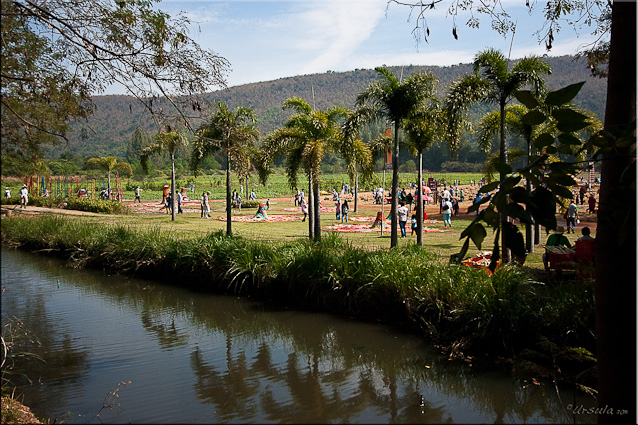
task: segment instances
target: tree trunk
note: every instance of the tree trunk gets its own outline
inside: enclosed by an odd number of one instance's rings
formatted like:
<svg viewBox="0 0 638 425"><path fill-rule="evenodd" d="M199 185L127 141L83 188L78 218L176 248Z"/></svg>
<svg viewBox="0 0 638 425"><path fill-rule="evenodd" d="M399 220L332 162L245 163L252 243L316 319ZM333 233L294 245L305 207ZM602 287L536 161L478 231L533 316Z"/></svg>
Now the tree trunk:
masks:
<svg viewBox="0 0 638 425"><path fill-rule="evenodd" d="M500 254L501 264L509 263L511 260L511 253L507 241L505 230L508 224L509 220L507 213L505 210L499 211L501 224L501 256ZM507 164L507 150L505 136L505 99L500 100L500 161ZM506 173L502 172L500 174L500 183L502 184L506 178ZM505 203L509 202L506 198Z"/></svg>
<svg viewBox="0 0 638 425"><path fill-rule="evenodd" d="M317 175L313 184L315 204L314 209L315 207L315 212L313 220L314 224L314 237L315 241L321 241L321 224L320 219L321 215L320 210L320 185L318 175Z"/></svg>
<svg viewBox="0 0 638 425"><path fill-rule="evenodd" d="M526 244L526 249L528 252L530 254L534 252L534 223L527 223L525 226L525 230L526 234L525 238ZM529 138L527 138L527 167L530 163L531 149L531 142ZM527 178L526 183L526 188L528 196L531 196L532 188L531 182Z"/></svg>
<svg viewBox="0 0 638 425"><path fill-rule="evenodd" d="M393 148L392 156L393 164L392 194L391 217L391 247L394 247L398 245L398 219L397 215L398 205L398 197L399 175L398 165L399 154L398 133L399 125L398 120L395 120L395 130Z"/></svg>
<svg viewBox="0 0 638 425"><path fill-rule="evenodd" d="M314 201L313 189L312 176L312 172L309 173L308 183L309 183L307 195L308 197L307 201L308 213L309 238L314 241L314 205L313 207Z"/></svg>
<svg viewBox="0 0 638 425"><path fill-rule="evenodd" d="M227 229L227 236L232 238L232 218L231 209L232 205L231 196L231 184L230 161L230 157L227 153L227 159L226 182L226 203L227 209L226 207Z"/></svg>
<svg viewBox="0 0 638 425"><path fill-rule="evenodd" d="M110 170L108 170L107 173L107 186L108 200L111 200L111 184Z"/></svg>
<svg viewBox="0 0 638 425"><path fill-rule="evenodd" d="M385 180L386 173L387 161L388 160L384 159L383 172L382 184L381 203L382 220L381 224L380 233L381 237L383 236L385 220L384 202L385 190L385 186L386 178Z"/></svg>
<svg viewBox="0 0 638 425"><path fill-rule="evenodd" d="M355 213L358 212L358 172L355 168L354 190L354 211Z"/></svg>
<svg viewBox="0 0 638 425"><path fill-rule="evenodd" d="M171 202L172 206L171 211L172 218L170 219L175 222L176 216L176 212L175 208L176 202L175 173L174 160L174 152L170 152L171 166Z"/></svg>
<svg viewBox="0 0 638 425"><path fill-rule="evenodd" d="M613 132L623 126L633 125L633 144L626 148L616 148L604 155L601 166L601 181L595 253L596 281L595 285L598 374L598 406L607 410L597 416L599 423L635 423L636 415L636 224L635 170L628 169L635 160L636 78L636 3L614 1L612 8L612 18L607 97L604 129L609 132ZM630 172L629 181L621 181L623 173ZM609 409L613 409L614 414L609 414Z"/></svg>
<svg viewBox="0 0 638 425"><path fill-rule="evenodd" d="M422 186L423 182L422 171L422 151L419 151L418 156L419 170L418 168L417 191L417 205L415 209L417 217L417 246L423 246L423 193Z"/></svg>

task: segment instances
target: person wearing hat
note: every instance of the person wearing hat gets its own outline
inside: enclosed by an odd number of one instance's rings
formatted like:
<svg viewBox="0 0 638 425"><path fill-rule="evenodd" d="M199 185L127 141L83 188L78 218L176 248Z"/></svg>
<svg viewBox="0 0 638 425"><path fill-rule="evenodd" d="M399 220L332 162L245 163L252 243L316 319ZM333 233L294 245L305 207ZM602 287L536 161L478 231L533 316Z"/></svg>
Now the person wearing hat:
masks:
<svg viewBox="0 0 638 425"><path fill-rule="evenodd" d="M563 226L557 226L557 227L554 233L547 238L546 246L563 246L571 248L571 245L567 237L563 235L565 230ZM549 270L548 265L548 260L547 255L545 252L542 257L545 269L547 271Z"/></svg>
<svg viewBox="0 0 638 425"><path fill-rule="evenodd" d="M11 189L10 191L9 187L5 187L5 198L10 198L11 196Z"/></svg>
<svg viewBox="0 0 638 425"><path fill-rule="evenodd" d="M28 191L27 186L28 185L24 184L23 185L19 192L20 199L20 203L22 208L26 208L26 206L28 202Z"/></svg>

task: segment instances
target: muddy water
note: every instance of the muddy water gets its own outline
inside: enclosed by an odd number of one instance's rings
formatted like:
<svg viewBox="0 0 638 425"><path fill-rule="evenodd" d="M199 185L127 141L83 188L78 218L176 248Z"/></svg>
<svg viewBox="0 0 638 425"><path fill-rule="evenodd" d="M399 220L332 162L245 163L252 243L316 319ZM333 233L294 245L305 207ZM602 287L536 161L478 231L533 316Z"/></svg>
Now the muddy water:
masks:
<svg viewBox="0 0 638 425"><path fill-rule="evenodd" d="M2 323L15 327L17 321L24 323L27 335L21 339L23 349L42 358L15 361L12 371L23 373L31 382L14 373L8 377L20 385L18 391L38 417L71 423L459 423L493 422L562 423L572 418L567 409L573 406L593 407L594 401L562 392L563 408L552 388L529 386L502 373L481 371L441 358L427 342L392 327L357 322L330 315L271 309L267 305L245 299L192 292L154 282L90 271L76 271L62 266L57 260L4 248L2 252ZM582 416L577 422L595 422L595 417Z"/></svg>

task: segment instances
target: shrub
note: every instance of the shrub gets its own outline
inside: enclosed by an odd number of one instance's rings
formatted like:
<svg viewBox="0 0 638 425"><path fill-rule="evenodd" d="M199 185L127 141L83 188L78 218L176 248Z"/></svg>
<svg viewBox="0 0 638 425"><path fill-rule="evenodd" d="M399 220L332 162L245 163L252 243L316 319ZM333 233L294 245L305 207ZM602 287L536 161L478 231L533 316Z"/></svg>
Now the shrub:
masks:
<svg viewBox="0 0 638 425"><path fill-rule="evenodd" d="M130 211L129 207L116 200L94 200L75 198L68 198L63 208L67 209L91 212L99 213L118 214L128 214Z"/></svg>

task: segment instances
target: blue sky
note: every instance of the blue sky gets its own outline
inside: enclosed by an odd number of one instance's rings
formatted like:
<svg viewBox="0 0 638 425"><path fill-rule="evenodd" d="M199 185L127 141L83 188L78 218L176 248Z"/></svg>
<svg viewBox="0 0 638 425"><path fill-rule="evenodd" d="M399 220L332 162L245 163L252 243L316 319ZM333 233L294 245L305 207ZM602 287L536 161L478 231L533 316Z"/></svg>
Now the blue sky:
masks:
<svg viewBox="0 0 638 425"><path fill-rule="evenodd" d="M228 85L232 86L299 75L359 69L370 69L377 66L426 65L444 66L471 62L476 53L489 47L495 48L507 55L510 49L511 35L506 38L491 29L489 18L481 15L480 28L474 29L464 25L470 14L461 15L456 18L458 41L452 36L453 18L447 15L446 6L439 7L427 15L430 34L427 44L422 40L417 44L413 33L415 22L408 7L390 4L385 0L240 0L228 1L164 0L156 6L173 16L182 11L194 22L190 36L198 43L224 57L230 62L232 70L227 76ZM517 25L511 53L512 60L531 54L558 56L575 53L593 39L588 28L576 29L565 23L556 37L552 51L548 53L534 32L543 29L542 2L538 2L535 13L530 16L522 0L502 0L501 2Z"/></svg>

